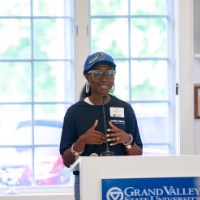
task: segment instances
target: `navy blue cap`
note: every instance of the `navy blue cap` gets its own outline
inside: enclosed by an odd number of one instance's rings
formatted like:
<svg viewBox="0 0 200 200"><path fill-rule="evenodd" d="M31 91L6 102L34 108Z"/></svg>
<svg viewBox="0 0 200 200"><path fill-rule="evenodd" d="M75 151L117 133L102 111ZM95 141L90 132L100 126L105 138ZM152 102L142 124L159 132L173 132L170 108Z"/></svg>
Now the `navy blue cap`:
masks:
<svg viewBox="0 0 200 200"><path fill-rule="evenodd" d="M84 67L83 73L85 73L91 69L91 66L92 68L95 64L100 63L106 63L110 64L114 69L116 66L115 62L114 64L114 60L111 56L104 52L97 52L95 53L94 53L88 56L85 62Z"/></svg>

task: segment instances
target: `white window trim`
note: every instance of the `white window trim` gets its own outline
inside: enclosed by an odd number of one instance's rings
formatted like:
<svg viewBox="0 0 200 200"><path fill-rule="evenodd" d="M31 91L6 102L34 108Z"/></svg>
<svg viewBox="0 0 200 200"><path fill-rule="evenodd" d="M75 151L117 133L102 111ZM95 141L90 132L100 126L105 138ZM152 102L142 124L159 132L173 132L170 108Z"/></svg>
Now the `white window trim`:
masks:
<svg viewBox="0 0 200 200"><path fill-rule="evenodd" d="M88 31L89 21L89 1L87 0L75 0L75 21L74 25L75 41L75 58L75 81L76 79L75 86L76 90L75 97L76 100L79 100L80 93L84 84L86 83L86 79L83 75L83 64L85 60L89 53L90 45L90 41L89 37L90 35Z"/></svg>
<svg viewBox="0 0 200 200"><path fill-rule="evenodd" d="M193 106L193 76L192 72L193 64L193 1L189 0L176 0L178 8L177 11L177 21L176 25L177 29L177 45L178 49L177 56L177 66L176 66L178 74L179 92L177 109L178 111L178 132L179 137L176 139L179 144L180 154L195 154L194 133L194 129Z"/></svg>

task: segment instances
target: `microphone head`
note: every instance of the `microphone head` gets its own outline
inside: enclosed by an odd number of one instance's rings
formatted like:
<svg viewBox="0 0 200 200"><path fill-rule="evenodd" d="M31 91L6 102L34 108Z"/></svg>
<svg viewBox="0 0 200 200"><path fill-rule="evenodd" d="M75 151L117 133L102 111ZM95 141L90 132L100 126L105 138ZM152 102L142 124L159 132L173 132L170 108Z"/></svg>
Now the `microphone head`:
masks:
<svg viewBox="0 0 200 200"><path fill-rule="evenodd" d="M89 155L91 156L95 156L95 157L99 155L97 153L93 153Z"/></svg>

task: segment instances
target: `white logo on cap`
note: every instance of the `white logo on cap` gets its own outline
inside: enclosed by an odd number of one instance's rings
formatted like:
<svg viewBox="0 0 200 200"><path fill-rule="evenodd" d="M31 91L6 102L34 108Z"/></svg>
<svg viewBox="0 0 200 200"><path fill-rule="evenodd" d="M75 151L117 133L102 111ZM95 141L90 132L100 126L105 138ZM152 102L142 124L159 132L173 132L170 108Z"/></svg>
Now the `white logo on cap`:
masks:
<svg viewBox="0 0 200 200"><path fill-rule="evenodd" d="M89 64L90 64L98 60L104 60L104 59L106 56L106 54L102 52L97 52L99 53L96 53L94 57L89 60Z"/></svg>
<svg viewBox="0 0 200 200"><path fill-rule="evenodd" d="M109 189L106 195L106 199L109 200L123 200L124 199L124 195L121 189L117 187L113 187Z"/></svg>

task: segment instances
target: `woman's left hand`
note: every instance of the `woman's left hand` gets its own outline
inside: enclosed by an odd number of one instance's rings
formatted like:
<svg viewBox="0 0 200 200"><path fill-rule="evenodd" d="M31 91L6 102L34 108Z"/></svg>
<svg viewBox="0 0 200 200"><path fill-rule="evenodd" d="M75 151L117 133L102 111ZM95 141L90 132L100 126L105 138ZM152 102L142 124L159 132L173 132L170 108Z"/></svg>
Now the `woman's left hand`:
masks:
<svg viewBox="0 0 200 200"><path fill-rule="evenodd" d="M112 142L111 143L110 145L116 145L120 143L127 143L131 140L130 135L117 127L116 126L111 123L113 122L109 122L109 124L111 128L110 128L106 131L110 133L107 134L108 141Z"/></svg>

